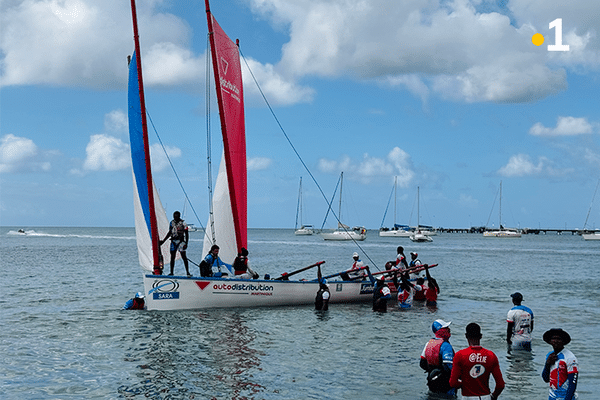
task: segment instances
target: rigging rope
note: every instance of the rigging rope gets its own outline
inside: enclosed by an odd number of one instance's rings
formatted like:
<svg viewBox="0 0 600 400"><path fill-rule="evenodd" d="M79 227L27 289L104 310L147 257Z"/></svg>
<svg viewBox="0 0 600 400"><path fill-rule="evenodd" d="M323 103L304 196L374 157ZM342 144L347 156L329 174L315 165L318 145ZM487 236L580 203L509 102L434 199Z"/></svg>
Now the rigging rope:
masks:
<svg viewBox="0 0 600 400"><path fill-rule="evenodd" d="M324 200L327 202L327 197L321 187L292 142L273 110L257 80L240 48L239 47L239 52L263 99L285 138L289 144L304 168L307 172L318 189ZM349 236L355 244L374 266L378 269L377 265L355 239L349 235ZM338 226L342 225L339 218L333 209L330 210L338 222ZM343 226L346 233L349 231Z"/></svg>

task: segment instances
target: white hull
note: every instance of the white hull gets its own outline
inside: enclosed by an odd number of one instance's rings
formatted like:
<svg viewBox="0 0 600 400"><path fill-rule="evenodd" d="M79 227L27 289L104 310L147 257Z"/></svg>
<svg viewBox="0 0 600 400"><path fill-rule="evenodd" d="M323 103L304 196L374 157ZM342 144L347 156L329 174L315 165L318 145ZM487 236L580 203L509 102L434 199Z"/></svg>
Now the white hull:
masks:
<svg viewBox="0 0 600 400"><path fill-rule="evenodd" d="M488 237L521 237L521 233L513 230L502 230L498 231L487 231L483 233L483 236Z"/></svg>
<svg viewBox="0 0 600 400"><path fill-rule="evenodd" d="M594 233L590 234L582 234L583 239L586 240L600 240L600 233Z"/></svg>
<svg viewBox="0 0 600 400"><path fill-rule="evenodd" d="M294 231L295 235L312 235L314 232L313 227L303 226L302 227Z"/></svg>
<svg viewBox="0 0 600 400"><path fill-rule="evenodd" d="M316 282L304 281L263 280L230 279L170 276L144 275L144 282L147 310L174 310L220 308L255 307L290 306L314 304L315 298L320 285ZM329 285L331 294L330 303L347 303L366 302L372 300L373 286L369 281L356 282L340 281L331 281Z"/></svg>
<svg viewBox="0 0 600 400"><path fill-rule="evenodd" d="M361 233L354 231L350 230L346 231L339 230L331 232L321 233L322 238L325 240L329 240L342 241L353 240L362 241L366 239L366 233Z"/></svg>
<svg viewBox="0 0 600 400"><path fill-rule="evenodd" d="M410 236L410 240L414 242L432 242L433 240L432 238L426 235L421 233L417 233Z"/></svg>
<svg viewBox="0 0 600 400"><path fill-rule="evenodd" d="M390 230L386 231L380 231L379 234L380 237L409 237L414 233L413 231L397 230Z"/></svg>

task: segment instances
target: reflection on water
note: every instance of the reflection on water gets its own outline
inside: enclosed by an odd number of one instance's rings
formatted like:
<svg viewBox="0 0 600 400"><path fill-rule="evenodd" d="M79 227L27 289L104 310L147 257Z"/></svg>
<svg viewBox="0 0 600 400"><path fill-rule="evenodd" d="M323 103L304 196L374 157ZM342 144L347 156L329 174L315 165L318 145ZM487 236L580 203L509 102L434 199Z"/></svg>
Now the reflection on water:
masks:
<svg viewBox="0 0 600 400"><path fill-rule="evenodd" d="M183 312L165 313L140 313L140 327L131 339L131 346L127 349L125 360L135 364L138 370L136 374L137 381L119 388L119 393L127 398L139 396L156 399L169 398L193 398L194 394L204 399L208 392L215 398L246 398L260 392L264 387L252 381L252 370L260 370L260 352L251 347L256 337L256 333L249 329L241 315L236 312L221 312L196 313Z"/></svg>
<svg viewBox="0 0 600 400"><path fill-rule="evenodd" d="M506 357L508 368L505 373L506 390L523 395L523 398L530 398L539 397L538 391L530 383L532 377L539 375L534 364L534 350L529 351L521 349L514 349L509 345L507 345L507 353Z"/></svg>

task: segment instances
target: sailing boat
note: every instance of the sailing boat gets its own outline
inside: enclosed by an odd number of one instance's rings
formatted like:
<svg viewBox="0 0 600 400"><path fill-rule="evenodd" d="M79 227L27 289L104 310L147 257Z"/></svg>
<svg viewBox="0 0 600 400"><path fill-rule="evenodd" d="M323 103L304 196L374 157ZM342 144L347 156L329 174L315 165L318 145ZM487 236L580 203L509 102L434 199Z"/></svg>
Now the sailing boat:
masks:
<svg viewBox="0 0 600 400"><path fill-rule="evenodd" d="M583 239L587 241L592 240L600 240L600 231L592 231L586 230L586 228L590 213L591 212L595 197L597 192L600 185L600 179L599 179L595 189L593 197L589 207L585 222L584 223L582 231L582 235Z"/></svg>
<svg viewBox="0 0 600 400"><path fill-rule="evenodd" d="M258 279L250 280L237 278L172 276L161 275L161 253L167 257L163 262L168 263L168 243L159 248L159 241L169 229L168 221L152 179L147 130L139 38L135 0L131 0L135 47L133 59L129 66L129 86L128 90L130 138L133 169L134 205L137 244L140 264L146 272L143 277L147 310L174 310L212 308L274 306L312 304L319 287L318 281L290 280L290 276L320 265L325 261L319 262L273 279ZM243 247L247 247L247 192L243 90L239 49L223 31L210 11L209 1L205 1L214 73L224 146L224 153L215 186L213 201L214 220L207 226L205 244L217 243L220 247L220 257L229 264ZM344 281L333 281L336 289L330 299L330 303L342 303L371 301L373 286L370 282Z"/></svg>
<svg viewBox="0 0 600 400"><path fill-rule="evenodd" d="M428 231L421 230L419 221L420 219L420 189L421 188L417 187L417 226L413 234L409 236L410 240L414 242L431 242L434 240L429 236Z"/></svg>
<svg viewBox="0 0 600 400"><path fill-rule="evenodd" d="M394 193L394 226L390 229L383 227L383 220L382 223L382 227L380 228L379 235L381 237L409 237L412 233L412 231L408 225L401 225L396 223L397 195L397 175L394 180L393 195ZM387 207L386 209L386 213L384 213L384 221L385 219L385 214L387 214ZM389 200L388 205L389 207Z"/></svg>
<svg viewBox="0 0 600 400"><path fill-rule="evenodd" d="M343 172L341 172L340 179L339 209L338 214L338 227L335 231L321 233L322 238L325 240L346 241L349 240L362 241L366 239L367 232L365 227L360 226L356 226L352 228L346 225L341 222L342 193L343 183Z"/></svg>
<svg viewBox="0 0 600 400"><path fill-rule="evenodd" d="M521 237L521 233L514 229L504 228L502 224L502 216L501 212L502 212L501 206L502 198L502 181L500 181L499 194L499 230L491 230L487 231L487 230L483 232L483 236L488 237L503 237L514 238Z"/></svg>
<svg viewBox="0 0 600 400"><path fill-rule="evenodd" d="M314 233L312 225L306 225L302 224L302 215L303 211L302 196L302 177L300 177L299 191L298 200L298 204L296 218L295 231L295 235L311 235ZM298 219L301 225L298 229Z"/></svg>

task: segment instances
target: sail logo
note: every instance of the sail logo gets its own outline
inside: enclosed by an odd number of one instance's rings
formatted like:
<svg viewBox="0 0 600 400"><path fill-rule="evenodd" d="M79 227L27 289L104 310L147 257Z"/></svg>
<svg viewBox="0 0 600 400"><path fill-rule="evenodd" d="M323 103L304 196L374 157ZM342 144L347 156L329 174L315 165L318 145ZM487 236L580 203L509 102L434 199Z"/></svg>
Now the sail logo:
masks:
<svg viewBox="0 0 600 400"><path fill-rule="evenodd" d="M214 290L237 291L252 291L267 292L271 292L275 289L273 286L260 284L256 285L257 284L214 284L213 287Z"/></svg>
<svg viewBox="0 0 600 400"><path fill-rule="evenodd" d="M223 73L223 75L226 75L228 70L229 63L228 62L224 57L221 57L221 66Z"/></svg>
<svg viewBox="0 0 600 400"><path fill-rule="evenodd" d="M232 98L239 102L241 101L240 98L240 89L234 84L222 77L220 77L220 81L221 89L226 92L230 94Z"/></svg>

